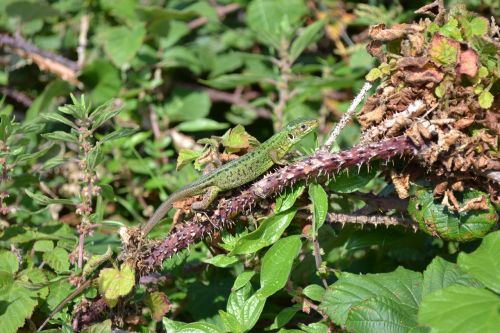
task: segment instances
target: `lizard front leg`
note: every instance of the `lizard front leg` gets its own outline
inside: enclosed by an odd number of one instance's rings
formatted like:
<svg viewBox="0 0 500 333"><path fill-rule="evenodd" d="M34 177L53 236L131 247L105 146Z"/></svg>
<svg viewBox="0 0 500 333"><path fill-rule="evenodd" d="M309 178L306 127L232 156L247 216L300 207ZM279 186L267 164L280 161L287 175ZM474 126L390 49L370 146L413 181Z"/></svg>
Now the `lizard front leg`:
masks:
<svg viewBox="0 0 500 333"><path fill-rule="evenodd" d="M206 190L201 201L195 202L190 207L194 210L203 210L207 208L215 199L220 191L220 188L216 186L211 186L206 189Z"/></svg>
<svg viewBox="0 0 500 333"><path fill-rule="evenodd" d="M278 156L278 152L275 150L270 150L269 153L269 155L271 159L273 162L274 163L278 165L287 165L288 163L288 161L282 158L279 158Z"/></svg>

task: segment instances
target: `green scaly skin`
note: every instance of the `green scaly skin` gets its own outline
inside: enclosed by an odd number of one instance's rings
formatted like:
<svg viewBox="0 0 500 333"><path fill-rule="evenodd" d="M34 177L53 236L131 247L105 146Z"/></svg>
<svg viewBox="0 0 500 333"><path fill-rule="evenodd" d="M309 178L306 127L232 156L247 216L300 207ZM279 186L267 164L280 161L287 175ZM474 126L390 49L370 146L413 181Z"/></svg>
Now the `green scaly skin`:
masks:
<svg viewBox="0 0 500 333"><path fill-rule="evenodd" d="M197 195L204 194L203 200L192 205L192 209L206 209L216 197L219 192L230 190L252 181L264 173L275 164L282 164L282 160L290 149L306 135L318 127L318 120L299 119L290 123L282 130L260 145L253 151L227 163L208 174L185 186L170 195L167 201L161 204L147 223L142 230L142 235L146 236L156 224L158 224L173 206L174 203L180 200Z"/></svg>

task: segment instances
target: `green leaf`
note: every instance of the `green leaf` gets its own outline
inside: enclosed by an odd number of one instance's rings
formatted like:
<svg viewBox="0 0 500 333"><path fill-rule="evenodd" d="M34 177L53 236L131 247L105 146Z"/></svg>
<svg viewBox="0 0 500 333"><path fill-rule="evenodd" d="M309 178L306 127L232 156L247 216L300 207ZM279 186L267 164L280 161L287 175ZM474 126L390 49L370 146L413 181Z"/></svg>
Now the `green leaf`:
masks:
<svg viewBox="0 0 500 333"><path fill-rule="evenodd" d="M469 254L463 252L459 254L457 262L460 268L476 278L488 288L500 295L500 261L497 256L500 252L500 231L496 231L486 236L477 250Z"/></svg>
<svg viewBox="0 0 500 333"><path fill-rule="evenodd" d="M487 195L479 191L467 189L461 193L462 198L458 200L461 207L469 200L475 199L483 197L487 204L488 210L475 210L458 212L449 210L446 206L435 200L432 191L433 190L419 189L414 197L410 199L408 211L413 219L419 223L420 229L431 235L440 237L449 240L468 241L482 237L489 232L496 223L497 219L497 214Z"/></svg>
<svg viewBox="0 0 500 333"><path fill-rule="evenodd" d="M304 30L298 38L291 44L289 55L290 55L290 59L293 63L308 46L320 38L321 38L320 32L323 28L326 22L323 20L319 20L308 26Z"/></svg>
<svg viewBox="0 0 500 333"><path fill-rule="evenodd" d="M75 135L71 133L60 131L54 131L54 132L42 134L42 138L43 137L50 140L59 141L65 141L67 142L78 143L78 137Z"/></svg>
<svg viewBox="0 0 500 333"><path fill-rule="evenodd" d="M37 159L43 156L50 151L54 144L50 144L45 147L33 153L29 154L23 154L19 155L17 159L15 160L15 164L21 163L26 161L33 160Z"/></svg>
<svg viewBox="0 0 500 333"><path fill-rule="evenodd" d="M179 151L179 154L177 160L176 168L177 170L190 163L194 161L199 157L201 156L201 152L183 148Z"/></svg>
<svg viewBox="0 0 500 333"><path fill-rule="evenodd" d="M76 125L71 121L59 113L55 112L52 112L48 113L41 113L40 116L43 120L57 122L65 124L73 128L78 129Z"/></svg>
<svg viewBox="0 0 500 333"><path fill-rule="evenodd" d="M374 81L382 77L383 77L383 75L382 71L378 68L372 68L365 77L367 81L373 82Z"/></svg>
<svg viewBox="0 0 500 333"><path fill-rule="evenodd" d="M197 91L182 95L180 92L174 91L172 95L174 96L164 107L165 112L171 122L188 121L194 120L208 116L211 106L211 102L207 93L202 91Z"/></svg>
<svg viewBox="0 0 500 333"><path fill-rule="evenodd" d="M137 129L127 128L121 128L123 129L116 130L106 135L98 141L101 143L104 143L110 141L120 139L125 137L129 137L136 132L137 132Z"/></svg>
<svg viewBox="0 0 500 333"><path fill-rule="evenodd" d="M43 1L16 1L12 2L6 6L6 14L11 17L18 17L25 22L43 19L58 16L60 15L59 11Z"/></svg>
<svg viewBox="0 0 500 333"><path fill-rule="evenodd" d="M459 42L453 39L444 36L440 34L435 34L432 39L429 48L429 54L433 60L446 66L451 66L457 63L460 46Z"/></svg>
<svg viewBox="0 0 500 333"><path fill-rule="evenodd" d="M124 26L117 26L108 28L105 30L101 31L99 40L101 40L106 54L117 67L121 67L131 61L139 50L146 35L146 30L142 24L136 24L131 28Z"/></svg>
<svg viewBox="0 0 500 333"><path fill-rule="evenodd" d="M256 293L256 297L269 297L284 287L290 274L294 259L298 254L302 245L299 235L294 236L290 236L279 240L267 251L262 260L260 283L261 287Z"/></svg>
<svg viewBox="0 0 500 333"><path fill-rule="evenodd" d="M53 251L45 252L43 254L43 259L55 272L59 273L68 272L70 265L69 256L66 250L60 247L56 247Z"/></svg>
<svg viewBox="0 0 500 333"><path fill-rule="evenodd" d="M0 299L3 295L7 295L10 291L14 284L14 278L12 273L7 271L0 270Z"/></svg>
<svg viewBox="0 0 500 333"><path fill-rule="evenodd" d="M356 305L356 309L350 312L347 319L346 326L348 331L357 332L370 332L405 333L417 326L417 319L414 313L399 304L396 300L382 296L367 299Z"/></svg>
<svg viewBox="0 0 500 333"><path fill-rule="evenodd" d="M485 90L479 95L478 99L479 103L479 104L482 108L487 109L491 107L493 105L494 97L489 91Z"/></svg>
<svg viewBox="0 0 500 333"><path fill-rule="evenodd" d="M156 291L148 294L145 300L145 303L148 307L150 309L153 320L157 321L161 321L163 317L170 309L170 302L168 298L165 293Z"/></svg>
<svg viewBox="0 0 500 333"><path fill-rule="evenodd" d="M272 330L281 328L289 322L301 308L300 304L296 304L291 307L287 307L281 310L275 318L272 325L271 325L266 329L268 330Z"/></svg>
<svg viewBox="0 0 500 333"><path fill-rule="evenodd" d="M175 328L174 327L178 325L172 325L170 320L166 316L163 320L163 324L164 324L168 333L224 333L225 331L214 325L206 322L197 322L186 324L182 323L182 324Z"/></svg>
<svg viewBox="0 0 500 333"><path fill-rule="evenodd" d="M489 27L489 23L487 19L483 17L475 17L470 21L469 21L465 19L461 21L462 26L465 36L468 40L475 36L483 36L487 34L488 32Z"/></svg>
<svg viewBox="0 0 500 333"><path fill-rule="evenodd" d="M82 330L82 333L111 333L112 331L112 321L108 319L100 323L94 324Z"/></svg>
<svg viewBox="0 0 500 333"><path fill-rule="evenodd" d="M18 260L15 254L11 252L7 251L1 251L0 254L0 271L4 271L13 274L17 272L19 268L19 265Z"/></svg>
<svg viewBox="0 0 500 333"><path fill-rule="evenodd" d="M43 91L33 102L30 107L26 112L26 119L36 121L37 115L43 115L48 113L43 111L50 110L50 107L56 103L56 97L61 96L67 95L71 91L70 86L67 81L59 80L55 80L46 85Z"/></svg>
<svg viewBox="0 0 500 333"><path fill-rule="evenodd" d="M7 294L0 294L0 304L2 304L2 311L0 311L0 333L14 333L19 331L17 330L24 325L26 319L31 316L38 302L35 300L36 294L33 293L26 288L16 283L15 282Z"/></svg>
<svg viewBox="0 0 500 333"><path fill-rule="evenodd" d="M33 248L33 250L39 252L46 252L51 251L54 249L54 245L53 241L49 240L38 240L34 243Z"/></svg>
<svg viewBox="0 0 500 333"><path fill-rule="evenodd" d="M226 312L222 310L219 310L219 314L222 320L222 322L227 331L234 333L241 333L246 331L242 328L242 323L237 319L235 315Z"/></svg>
<svg viewBox="0 0 500 333"><path fill-rule="evenodd" d="M291 191L288 189L283 192L276 200L276 204L275 211L276 213L283 212L293 207L293 206L297 199L301 196L305 189L305 185L297 185L293 187Z"/></svg>
<svg viewBox="0 0 500 333"><path fill-rule="evenodd" d="M223 268L231 265L239 261L237 257L221 254L211 258L203 259L203 262L219 267Z"/></svg>
<svg viewBox="0 0 500 333"><path fill-rule="evenodd" d="M328 198L327 194L323 188L320 184L310 184L308 193L310 198L313 205L313 237L315 238L319 229L323 224L325 222L328 211Z"/></svg>
<svg viewBox="0 0 500 333"><path fill-rule="evenodd" d="M25 188L25 193L31 198L38 204L42 205L57 204L62 204L73 205L74 203L69 199L53 199L39 193L33 193Z"/></svg>
<svg viewBox="0 0 500 333"><path fill-rule="evenodd" d="M255 294L246 301L244 306L242 310L242 322L245 329L247 331L251 330L254 326L258 320L261 314L265 304L266 298L257 297Z"/></svg>
<svg viewBox="0 0 500 333"><path fill-rule="evenodd" d="M120 296L124 296L130 293L135 284L135 274L131 267L125 264L123 264L120 270L115 268L106 268L101 270L98 280L99 290L100 293L107 301L112 303L117 300Z"/></svg>
<svg viewBox="0 0 500 333"><path fill-rule="evenodd" d="M339 278L325 293L323 300L320 305L320 309L324 311L337 325L346 325L351 312L356 312L363 309L361 306L363 302L370 299L382 297L394 302L398 307L397 312L403 311L412 318L416 318L418 308L420 301L422 289L422 275L417 272L410 271L400 267L393 272L389 273L372 274L360 275L348 273L342 273ZM393 314L398 317L398 312ZM407 323L404 325L411 325Z"/></svg>
<svg viewBox="0 0 500 333"><path fill-rule="evenodd" d="M336 192L343 193L350 193L358 190L366 186L376 175L378 171L374 168L372 168L369 171L367 167L363 167L360 169L354 167L335 176L335 178L329 183L329 187Z"/></svg>
<svg viewBox="0 0 500 333"><path fill-rule="evenodd" d="M90 96L93 102L98 104L106 102L110 99L117 96L121 87L121 80L119 72L109 61L101 59L95 60L84 68L80 77L81 80L85 85L86 90L91 92Z"/></svg>
<svg viewBox="0 0 500 333"><path fill-rule="evenodd" d="M248 26L252 29L259 40L271 47L278 49L283 38L287 38L298 24L300 18L308 12L304 2L300 0L253 0L247 8L246 19Z"/></svg>
<svg viewBox="0 0 500 333"><path fill-rule="evenodd" d="M500 325L500 297L487 290L470 287L456 285L443 289L439 290L423 299L418 316L420 324L430 326L433 332L475 333L497 332Z"/></svg>
<svg viewBox="0 0 500 333"><path fill-rule="evenodd" d="M295 215L296 211L294 208L286 211L278 213L268 218L266 218L256 230L238 239L233 249L230 254L248 254L253 253L277 241L290 223Z"/></svg>
<svg viewBox="0 0 500 333"><path fill-rule="evenodd" d="M246 149L252 146L255 146L256 142L258 142L254 137L247 133L242 125L237 125L237 126L228 130L222 137L222 143L225 148L227 152L231 152L232 153L240 151L242 149Z"/></svg>
<svg viewBox="0 0 500 333"><path fill-rule="evenodd" d="M324 288L316 284L312 284L305 287L302 292L304 295L314 301L321 301L323 297L325 292Z"/></svg>
<svg viewBox="0 0 500 333"><path fill-rule="evenodd" d="M232 288L232 291L235 291L243 287L249 282L250 282L251 278L255 275L255 271L245 271L238 275L236 278Z"/></svg>
<svg viewBox="0 0 500 333"><path fill-rule="evenodd" d="M94 130L96 129L105 123L109 120L117 116L122 110L121 108L117 108L113 109L111 106L111 103L108 102L100 106L93 111L90 117L92 120L92 125L91 129Z"/></svg>
<svg viewBox="0 0 500 333"><path fill-rule="evenodd" d="M234 88L240 86L244 86L264 81L264 80L269 79L267 76L265 76L254 74L230 74L226 75L223 75L210 80L201 80L201 82L211 87L222 90Z"/></svg>
<svg viewBox="0 0 500 333"><path fill-rule="evenodd" d="M439 257L435 257L423 273L423 285L422 296L424 297L433 292L447 287L453 285L458 284L466 286L475 286L480 287L481 285L472 276L467 274L463 271L455 264L449 262Z"/></svg>
<svg viewBox="0 0 500 333"><path fill-rule="evenodd" d="M221 123L211 119L203 118L184 122L175 127L177 130L185 132L211 131L220 130L228 128L229 124L225 123Z"/></svg>

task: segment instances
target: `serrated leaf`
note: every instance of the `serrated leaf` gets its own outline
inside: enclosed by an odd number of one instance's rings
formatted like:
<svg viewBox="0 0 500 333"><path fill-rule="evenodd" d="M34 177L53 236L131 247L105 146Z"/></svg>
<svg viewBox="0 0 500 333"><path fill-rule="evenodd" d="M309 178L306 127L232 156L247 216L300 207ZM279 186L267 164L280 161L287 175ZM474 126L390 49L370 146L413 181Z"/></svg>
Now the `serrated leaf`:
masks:
<svg viewBox="0 0 500 333"><path fill-rule="evenodd" d="M18 260L15 254L11 252L7 251L1 251L0 254L0 271L4 271L13 274L17 272L19 268L19 265Z"/></svg>
<svg viewBox="0 0 500 333"><path fill-rule="evenodd" d="M266 218L256 230L238 239L231 253L232 254L246 254L253 253L277 241L290 223L295 215L296 211L294 208L286 211L278 213L268 218Z"/></svg>
<svg viewBox="0 0 500 333"><path fill-rule="evenodd" d="M449 262L439 257L435 257L431 263L427 267L423 274L423 283L422 298L435 291L457 284L468 286L475 286L480 287L481 285L470 275L461 270L457 265Z"/></svg>
<svg viewBox="0 0 500 333"><path fill-rule="evenodd" d="M292 43L289 53L291 62L294 62L307 47L321 37L320 31L322 30L326 22L323 20L319 20L306 27L299 37Z"/></svg>
<svg viewBox="0 0 500 333"><path fill-rule="evenodd" d="M41 134L43 135L41 136L49 140L60 141L70 142L74 143L78 143L78 140L77 136L71 133L60 131L56 131L54 132Z"/></svg>
<svg viewBox="0 0 500 333"><path fill-rule="evenodd" d="M440 63L446 66L454 65L457 63L460 46L459 42L453 39L444 36L440 34L435 34L432 39L429 48L429 54L431 58Z"/></svg>
<svg viewBox="0 0 500 333"><path fill-rule="evenodd" d="M33 248L33 250L39 252L46 252L51 251L54 249L54 245L53 241L49 240L38 240L34 243Z"/></svg>
<svg viewBox="0 0 500 333"><path fill-rule="evenodd" d="M422 275L417 272L410 271L400 267L393 272L389 273L372 274L360 275L348 273L342 273L337 281L327 289L319 307L338 325L345 325L349 314L353 311L357 311L359 305L366 300L377 297L384 297L397 303L400 308L416 317L417 312L420 301L422 289Z"/></svg>
<svg viewBox="0 0 500 333"><path fill-rule="evenodd" d="M177 170L197 159L201 154L201 152L183 148L179 150L179 154L177 160L176 168Z"/></svg>
<svg viewBox="0 0 500 333"><path fill-rule="evenodd" d="M148 294L146 298L145 303L151 311L151 315L154 321L161 321L163 317L170 309L171 304L168 298L165 293L156 291Z"/></svg>
<svg viewBox="0 0 500 333"><path fill-rule="evenodd" d="M373 82L374 81L382 77L383 77L383 75L382 71L378 68L372 68L365 77L367 81Z"/></svg>
<svg viewBox="0 0 500 333"><path fill-rule="evenodd" d="M462 20L462 27L466 38L470 40L472 37L477 36L483 36L487 34L488 32L489 27L489 23L487 19L483 17L474 17L473 19L469 21L466 19Z"/></svg>
<svg viewBox="0 0 500 333"><path fill-rule="evenodd" d="M354 332L375 332L398 333L405 333L417 326L417 318L414 309L408 309L401 305L393 299L381 296L366 299L366 300L356 305L356 309L349 313L346 323L347 330Z"/></svg>
<svg viewBox="0 0 500 333"><path fill-rule="evenodd" d="M500 325L500 296L494 294L488 290L470 287L456 285L443 289L439 290L423 299L419 312L418 317L420 324L430 326L433 332L476 333L497 332Z"/></svg>
<svg viewBox="0 0 500 333"><path fill-rule="evenodd" d="M450 240L464 241L468 241L482 237L489 232L496 223L497 219L497 214L487 195L479 191L467 189L461 193L462 198L458 200L460 205L462 205L469 200L483 197L486 202L488 210L476 210L457 212L449 210L446 206L435 200L431 190L419 189L414 197L410 199L408 210L413 220L419 223L420 229L431 235Z"/></svg>
<svg viewBox="0 0 500 333"><path fill-rule="evenodd" d="M482 91L478 98L479 104L482 108L487 109L491 107L493 105L494 97L489 91L485 90L483 91Z"/></svg>
<svg viewBox="0 0 500 333"><path fill-rule="evenodd" d="M125 264L121 268L120 270L115 268L108 268L101 270L98 280L99 290L100 294L105 297L106 300L111 302L116 301L119 297L127 295L132 289L135 284L135 276L134 272L131 267Z"/></svg>
<svg viewBox="0 0 500 333"><path fill-rule="evenodd" d="M325 292L324 288L316 284L306 286L303 290L302 293L309 298L314 301L321 301L323 297Z"/></svg>
<svg viewBox="0 0 500 333"><path fill-rule="evenodd" d="M479 280L483 284L500 295L500 261L497 256L500 252L500 231L496 231L484 237L480 246L477 250L469 254L463 252L459 254L457 262L459 267Z"/></svg>
<svg viewBox="0 0 500 333"><path fill-rule="evenodd" d="M37 304L35 298L37 296L27 289L15 283L14 284L6 295L0 295L0 304L3 304L2 309L0 312L0 333L13 333L18 332L18 329L22 327L26 319L30 317Z"/></svg>
<svg viewBox="0 0 500 333"><path fill-rule="evenodd" d="M298 254L302 245L299 235L294 235L279 240L267 251L262 260L260 284L261 288L256 293L256 297L269 297L284 287L290 274L294 259Z"/></svg>
<svg viewBox="0 0 500 333"><path fill-rule="evenodd" d="M59 273L68 272L70 265L69 256L66 250L60 247L56 247L53 251L45 252L43 254L43 259L55 272Z"/></svg>
<svg viewBox="0 0 500 333"><path fill-rule="evenodd" d="M320 184L310 184L308 193L313 206L313 237L315 238L318 231L321 227L325 221L328 211L328 198L327 194L323 188Z"/></svg>

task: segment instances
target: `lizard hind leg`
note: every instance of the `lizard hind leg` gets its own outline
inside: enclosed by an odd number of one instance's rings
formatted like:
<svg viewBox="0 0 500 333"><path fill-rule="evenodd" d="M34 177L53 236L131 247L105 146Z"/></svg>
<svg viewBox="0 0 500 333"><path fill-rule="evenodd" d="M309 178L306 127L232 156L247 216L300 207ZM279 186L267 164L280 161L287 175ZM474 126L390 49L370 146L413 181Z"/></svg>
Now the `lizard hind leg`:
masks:
<svg viewBox="0 0 500 333"><path fill-rule="evenodd" d="M203 210L207 208L215 199L220 191L220 188L216 186L211 186L206 189L206 190L201 201L195 202L190 207L194 210Z"/></svg>

